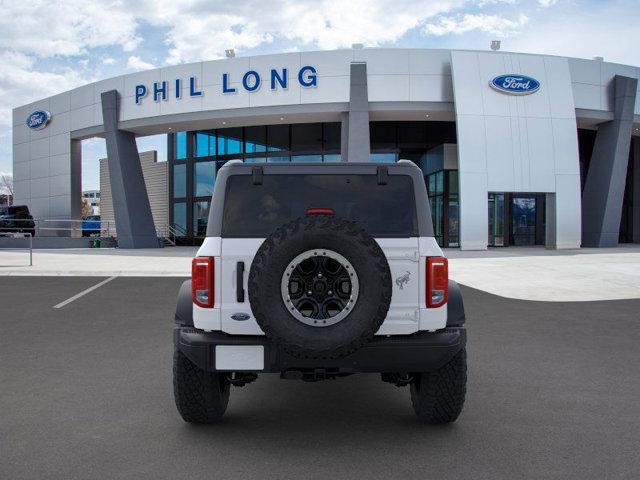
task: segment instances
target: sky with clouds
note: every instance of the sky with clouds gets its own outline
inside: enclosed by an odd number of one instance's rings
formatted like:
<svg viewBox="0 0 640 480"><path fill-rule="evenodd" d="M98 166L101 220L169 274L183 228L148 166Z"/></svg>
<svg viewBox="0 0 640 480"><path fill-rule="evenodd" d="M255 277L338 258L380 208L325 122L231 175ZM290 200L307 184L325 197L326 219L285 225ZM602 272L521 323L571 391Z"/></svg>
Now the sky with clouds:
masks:
<svg viewBox="0 0 640 480"><path fill-rule="evenodd" d="M213 0L56 0L0 0L0 172L11 172L11 110L16 107L100 79L159 66L223 58L225 48L234 48L239 56L302 50L322 50L349 47L356 42L367 46L487 49L491 39L501 39L503 51L543 53L590 58L600 55L609 61L640 66L640 12L638 0L271 0L237 0L233 2ZM97 159L105 156L104 141L90 139L83 147L83 188L97 188ZM166 140L155 137L140 140L140 149L159 148L160 157L166 157Z"/></svg>

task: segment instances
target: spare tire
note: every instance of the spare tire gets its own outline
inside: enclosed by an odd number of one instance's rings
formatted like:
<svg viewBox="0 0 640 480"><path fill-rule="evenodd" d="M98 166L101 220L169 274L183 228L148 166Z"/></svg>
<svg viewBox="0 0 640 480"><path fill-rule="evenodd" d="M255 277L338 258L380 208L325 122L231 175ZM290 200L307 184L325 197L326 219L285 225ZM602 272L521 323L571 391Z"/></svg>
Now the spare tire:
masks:
<svg viewBox="0 0 640 480"><path fill-rule="evenodd" d="M293 221L275 230L260 246L250 268L248 287L250 305L257 322L268 338L285 351L298 358L329 359L348 355L370 341L383 322L388 312L392 294L391 274L385 255L375 240L354 222L327 215L309 215Z"/></svg>

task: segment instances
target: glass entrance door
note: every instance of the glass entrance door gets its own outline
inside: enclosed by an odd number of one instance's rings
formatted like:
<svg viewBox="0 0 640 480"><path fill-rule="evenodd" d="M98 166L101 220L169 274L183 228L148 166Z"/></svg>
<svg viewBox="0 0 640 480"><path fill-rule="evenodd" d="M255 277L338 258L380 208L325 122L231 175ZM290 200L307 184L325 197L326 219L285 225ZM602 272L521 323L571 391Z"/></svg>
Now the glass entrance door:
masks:
<svg viewBox="0 0 640 480"><path fill-rule="evenodd" d="M488 202L488 216L489 220L488 243L489 246L505 246L504 228L505 208L505 194L501 193L489 193Z"/></svg>
<svg viewBox="0 0 640 480"><path fill-rule="evenodd" d="M511 199L510 233L511 239L510 244L517 246L528 246L536 244L536 196L532 195L513 195Z"/></svg>

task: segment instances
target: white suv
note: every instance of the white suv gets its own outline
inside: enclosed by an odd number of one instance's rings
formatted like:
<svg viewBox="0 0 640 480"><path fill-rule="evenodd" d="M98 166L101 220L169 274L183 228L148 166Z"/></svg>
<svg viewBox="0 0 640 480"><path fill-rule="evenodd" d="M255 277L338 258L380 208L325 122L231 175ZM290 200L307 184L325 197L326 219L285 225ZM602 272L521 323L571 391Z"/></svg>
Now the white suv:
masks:
<svg viewBox="0 0 640 480"><path fill-rule="evenodd" d="M455 421L463 408L466 385L466 335L462 300L458 286L448 279L448 264L435 240L426 189L421 170L408 160L382 166L370 163L312 164L245 164L233 160L218 172L205 240L193 262L192 278L181 287L175 319L174 390L177 408L185 421L199 423L217 422L226 410L231 385L242 386L256 379L259 373L278 373L283 377L312 381L362 372L380 372L383 380L401 386L410 385L413 406L418 417L426 423L445 423Z"/></svg>

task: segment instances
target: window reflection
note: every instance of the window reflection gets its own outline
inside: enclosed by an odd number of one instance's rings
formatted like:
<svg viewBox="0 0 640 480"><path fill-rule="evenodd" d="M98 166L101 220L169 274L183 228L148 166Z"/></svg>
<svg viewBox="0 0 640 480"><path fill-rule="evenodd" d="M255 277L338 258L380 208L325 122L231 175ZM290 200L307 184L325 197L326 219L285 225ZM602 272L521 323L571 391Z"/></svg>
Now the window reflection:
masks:
<svg viewBox="0 0 640 480"><path fill-rule="evenodd" d="M173 166L173 196L177 198L186 197L186 164L182 163L183 164L177 164Z"/></svg>
<svg viewBox="0 0 640 480"><path fill-rule="evenodd" d="M173 222L174 226L176 226L178 230L186 234L187 230L187 223L186 219L187 215L186 204L185 202L181 202L177 203L174 203L173 208Z"/></svg>
<svg viewBox="0 0 640 480"><path fill-rule="evenodd" d="M289 134L289 125L268 125L267 128L267 132L268 150L271 152L282 151L286 151L290 149Z"/></svg>
<svg viewBox="0 0 640 480"><path fill-rule="evenodd" d="M178 132L175 134L174 147L174 158L178 160L187 158L187 132Z"/></svg>
<svg viewBox="0 0 640 480"><path fill-rule="evenodd" d="M392 163L396 162L397 157L397 153L373 153L370 155L370 159L372 162L379 163Z"/></svg>
<svg viewBox="0 0 640 480"><path fill-rule="evenodd" d="M266 152L267 148L267 126L253 126L251 127L245 127L245 153L257 153Z"/></svg>
<svg viewBox="0 0 640 480"><path fill-rule="evenodd" d="M339 152L341 148L341 123L337 122L327 123L323 124L323 147L325 151L334 151Z"/></svg>
<svg viewBox="0 0 640 480"><path fill-rule="evenodd" d="M206 232L209 212L210 206L210 202L206 201L198 201L193 203L193 230L194 236L199 237L206 237Z"/></svg>
<svg viewBox="0 0 640 480"><path fill-rule="evenodd" d="M291 151L321 151L322 147L322 124L318 123L311 123L309 124L293 124L291 127Z"/></svg>
<svg viewBox="0 0 640 480"><path fill-rule="evenodd" d="M223 155L238 154L242 153L242 128L229 128L218 130L218 155Z"/></svg>
<svg viewBox="0 0 640 480"><path fill-rule="evenodd" d="M194 196L208 196L212 195L215 181L216 167L215 161L208 161L206 162L198 162L194 164Z"/></svg>
<svg viewBox="0 0 640 480"><path fill-rule="evenodd" d="M201 157L214 156L216 153L216 139L214 131L204 132L197 132L195 136L195 157Z"/></svg>
<svg viewBox="0 0 640 480"><path fill-rule="evenodd" d="M291 157L291 161L293 162L308 163L318 162L322 162L322 155L317 154L319 155L295 155Z"/></svg>

